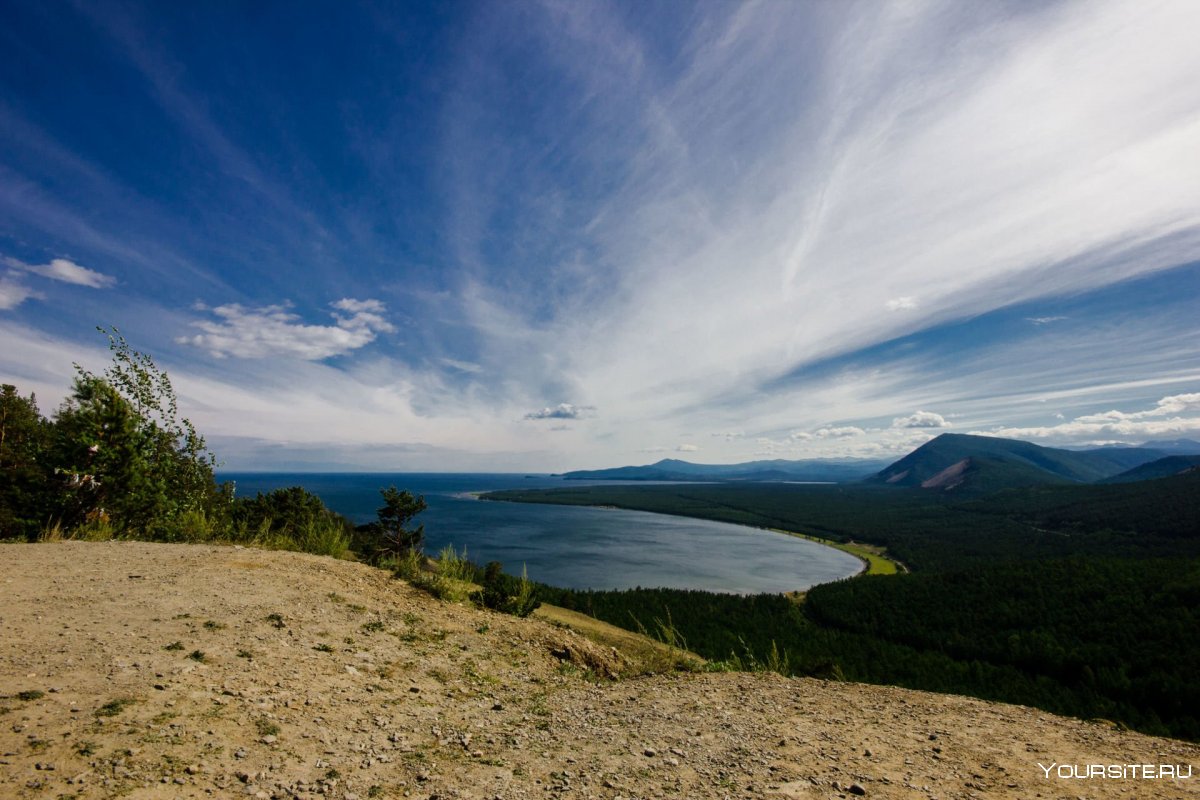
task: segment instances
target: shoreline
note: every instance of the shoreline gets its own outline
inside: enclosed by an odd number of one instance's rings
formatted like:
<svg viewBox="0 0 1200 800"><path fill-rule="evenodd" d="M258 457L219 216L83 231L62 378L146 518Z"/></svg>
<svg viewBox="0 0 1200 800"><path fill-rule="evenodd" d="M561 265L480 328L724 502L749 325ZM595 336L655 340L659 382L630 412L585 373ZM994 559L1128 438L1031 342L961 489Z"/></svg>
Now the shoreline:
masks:
<svg viewBox="0 0 1200 800"><path fill-rule="evenodd" d="M845 544L807 534L775 528L744 524L706 517L662 512L607 504L563 503L550 503L522 500L510 500L485 497L489 492L471 492L475 499L490 502L526 503L532 505L555 505L579 508L592 508L653 514L678 519L692 519L783 535L804 540L845 553L857 559L861 566L856 572L833 580L816 583L802 589L785 590L777 593L787 595L801 595L815 586L855 577L865 574L894 574L908 571L904 565L877 552L870 552L869 546L852 543Z"/></svg>
<svg viewBox="0 0 1200 800"><path fill-rule="evenodd" d="M815 542L847 553L859 559L864 566L855 576L864 574L869 575L906 574L910 571L903 562L887 556L884 548L850 541L845 543L809 534L777 528L763 528L766 530Z"/></svg>

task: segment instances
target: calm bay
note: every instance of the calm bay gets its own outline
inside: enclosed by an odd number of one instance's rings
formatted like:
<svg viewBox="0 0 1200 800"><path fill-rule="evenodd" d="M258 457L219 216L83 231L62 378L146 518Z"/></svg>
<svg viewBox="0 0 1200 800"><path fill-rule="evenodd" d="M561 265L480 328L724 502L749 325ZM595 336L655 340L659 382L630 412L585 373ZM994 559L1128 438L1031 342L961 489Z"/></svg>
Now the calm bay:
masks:
<svg viewBox="0 0 1200 800"><path fill-rule="evenodd" d="M288 486L301 486L320 497L329 508L360 524L373 520L380 502L379 489L391 485L423 495L429 507L417 520L425 526L427 552L434 553L450 545L477 562L502 561L507 571L520 575L523 566L531 579L562 587L604 589L663 587L744 593L792 591L854 575L862 563L846 553L806 540L738 525L626 510L481 501L473 494L494 490L582 485L553 476L494 473L222 473L217 478L235 482L239 498Z"/></svg>

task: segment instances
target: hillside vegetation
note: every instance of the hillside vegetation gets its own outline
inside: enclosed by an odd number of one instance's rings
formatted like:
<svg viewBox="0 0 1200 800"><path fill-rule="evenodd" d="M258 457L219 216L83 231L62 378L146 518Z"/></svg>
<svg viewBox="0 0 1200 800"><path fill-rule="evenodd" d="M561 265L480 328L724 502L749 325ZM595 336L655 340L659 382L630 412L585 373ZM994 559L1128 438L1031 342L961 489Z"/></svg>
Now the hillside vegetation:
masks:
<svg viewBox="0 0 1200 800"><path fill-rule="evenodd" d="M863 541L882 546L910 568L913 574L856 578L812 588L801 605L783 596L739 596L650 588L621 592L577 592L543 589L544 599L634 629L667 620L689 648L705 657L743 667L770 664L792 674L834 676L1027 703L1060 713L1112 719L1148 731L1200 740L1200 697L1193 677L1200 672L1200 642L1190 633L1200 622L1200 472L1131 484L1042 486L1006 490L974 500L925 491L882 486L702 485L674 486L605 486L495 493L487 497L519 501L606 505L812 533L839 541Z"/></svg>

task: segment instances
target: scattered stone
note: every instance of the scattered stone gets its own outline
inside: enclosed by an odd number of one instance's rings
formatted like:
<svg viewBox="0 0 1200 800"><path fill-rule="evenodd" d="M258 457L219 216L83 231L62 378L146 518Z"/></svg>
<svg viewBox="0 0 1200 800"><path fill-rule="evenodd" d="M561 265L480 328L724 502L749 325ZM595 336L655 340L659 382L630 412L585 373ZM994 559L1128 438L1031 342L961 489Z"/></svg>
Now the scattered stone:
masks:
<svg viewBox="0 0 1200 800"><path fill-rule="evenodd" d="M647 757L654 757L657 755L657 751L653 748L647 747L643 751L643 755Z"/></svg>
<svg viewBox="0 0 1200 800"><path fill-rule="evenodd" d="M851 784L847 790L848 793L859 796L866 796L866 791L860 784L854 783L856 784Z"/></svg>

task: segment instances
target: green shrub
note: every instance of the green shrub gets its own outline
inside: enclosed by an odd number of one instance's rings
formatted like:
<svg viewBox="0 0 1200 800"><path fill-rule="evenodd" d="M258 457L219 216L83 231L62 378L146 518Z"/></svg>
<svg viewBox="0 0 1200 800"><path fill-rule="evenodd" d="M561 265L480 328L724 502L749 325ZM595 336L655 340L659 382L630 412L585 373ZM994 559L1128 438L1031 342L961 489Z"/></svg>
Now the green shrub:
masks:
<svg viewBox="0 0 1200 800"><path fill-rule="evenodd" d="M520 617L526 617L542 604L535 596L535 586L528 578L524 567L520 579L503 573L501 562L492 561L485 567L482 580L483 586L480 596L480 601L483 606L498 611Z"/></svg>

